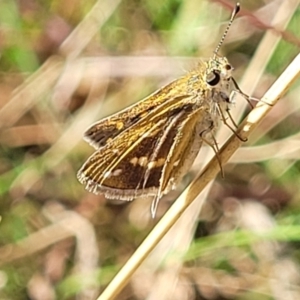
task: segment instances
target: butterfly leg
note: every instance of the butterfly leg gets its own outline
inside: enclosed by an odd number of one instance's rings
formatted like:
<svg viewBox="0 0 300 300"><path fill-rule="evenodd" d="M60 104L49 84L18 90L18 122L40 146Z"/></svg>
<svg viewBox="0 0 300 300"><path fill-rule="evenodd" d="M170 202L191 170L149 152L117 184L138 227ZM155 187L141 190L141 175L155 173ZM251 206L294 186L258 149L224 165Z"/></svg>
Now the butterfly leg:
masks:
<svg viewBox="0 0 300 300"><path fill-rule="evenodd" d="M244 93L240 88L234 78L231 78L231 79L236 90L232 92L235 93L239 93L248 103L252 110L254 107L250 100L252 100L258 102L262 102L270 106L273 106L273 104L268 103L263 100L258 98L252 97Z"/></svg>
<svg viewBox="0 0 300 300"><path fill-rule="evenodd" d="M231 127L231 126L227 121L226 117L225 117L222 109L219 104L217 104L218 110L218 112L220 116L222 121L235 135L235 136L243 142L245 142L249 139L244 139L238 135L238 134L235 129ZM227 107L226 112L234 126L237 128L238 127L234 120L229 111L229 107L228 109Z"/></svg>
<svg viewBox="0 0 300 300"><path fill-rule="evenodd" d="M244 97L244 100L245 98L252 110L254 107L252 103L251 103L250 99L257 100L257 99L252 98L248 95L246 94L242 91L233 77L231 77L231 79L236 90L236 92L237 92Z"/></svg>
<svg viewBox="0 0 300 300"><path fill-rule="evenodd" d="M204 142L213 149L214 152L218 161L220 168L221 175L224 179L224 171L222 165L221 159L219 155L219 148L215 137L212 131L214 127L214 123L215 122L211 121L211 125L207 129L203 130L200 134L200 136L203 141ZM205 136L209 133L213 142L212 142L208 139Z"/></svg>

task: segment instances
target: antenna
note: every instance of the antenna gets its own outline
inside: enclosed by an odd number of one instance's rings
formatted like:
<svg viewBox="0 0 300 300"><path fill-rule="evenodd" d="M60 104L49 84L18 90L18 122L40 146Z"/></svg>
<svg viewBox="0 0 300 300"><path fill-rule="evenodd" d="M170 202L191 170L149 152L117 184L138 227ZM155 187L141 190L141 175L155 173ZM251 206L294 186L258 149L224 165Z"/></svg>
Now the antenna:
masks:
<svg viewBox="0 0 300 300"><path fill-rule="evenodd" d="M219 43L214 52L214 57L216 56L220 48L223 43L226 36L232 24L235 17L238 13L240 10L240 4L241 3L237 2L227 26L221 39Z"/></svg>

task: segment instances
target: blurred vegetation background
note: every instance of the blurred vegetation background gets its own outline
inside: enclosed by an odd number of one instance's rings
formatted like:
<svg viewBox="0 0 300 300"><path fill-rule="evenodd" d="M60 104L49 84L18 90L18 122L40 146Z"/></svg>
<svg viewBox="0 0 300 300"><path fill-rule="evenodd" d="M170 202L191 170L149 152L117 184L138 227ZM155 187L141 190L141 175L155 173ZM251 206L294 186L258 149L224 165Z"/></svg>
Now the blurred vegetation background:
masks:
<svg viewBox="0 0 300 300"><path fill-rule="evenodd" d="M117 203L87 192L76 178L77 170L94 150L81 139L85 129L94 122L135 102L193 67L201 57L210 57L221 37L235 3L234 1L168 0L156 1L118 0L54 1L21 0L0 2L0 267L0 299L24 300L29 299L95 299L141 242L199 169L204 158L200 155L194 167L177 190L166 196L160 203L156 219L150 217L150 199L139 199L130 203ZM176 227L133 277L117 299L300 299L300 134L299 130L300 86L298 82L270 113L253 136L225 168L225 178L218 178L207 192L205 206L186 212L180 225ZM299 1L242 1L242 9L232 27L221 50L235 68L234 76L244 92L260 98L299 51L300 41L299 29L300 19ZM237 103L233 111L239 114L237 120L245 114L239 108L243 104ZM226 138L220 135L220 142Z"/></svg>

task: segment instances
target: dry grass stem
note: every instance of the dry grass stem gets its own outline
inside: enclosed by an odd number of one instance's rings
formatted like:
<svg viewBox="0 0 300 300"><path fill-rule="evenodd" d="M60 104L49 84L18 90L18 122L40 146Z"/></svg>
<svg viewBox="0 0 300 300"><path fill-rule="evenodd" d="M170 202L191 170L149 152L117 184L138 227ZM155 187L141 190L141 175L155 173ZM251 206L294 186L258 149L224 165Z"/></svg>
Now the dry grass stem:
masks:
<svg viewBox="0 0 300 300"><path fill-rule="evenodd" d="M187 208L205 187L219 172L219 166L217 158L215 156L204 169L174 203L171 207L147 237L114 278L97 300L103 300L114 299L128 282L135 271L164 236ZM300 75L300 53L266 93L262 98L263 102L260 102L250 113L246 119L242 122L237 131L240 137L247 139L253 130L276 103L286 92L293 83ZM225 164L242 143L234 134L224 145L220 150L219 155L221 161Z"/></svg>
<svg viewBox="0 0 300 300"><path fill-rule="evenodd" d="M271 142L265 145L249 147L243 147L238 150L233 156L230 160L231 163L249 163L262 161L270 159L278 158L291 159L300 159L300 134L298 133L289 137L273 142Z"/></svg>
<svg viewBox="0 0 300 300"><path fill-rule="evenodd" d="M179 277L176 280L174 263L173 261L172 266L166 265L165 259L169 254L174 252L179 253L183 256L193 239L198 221L199 215L203 215L202 210L211 187L211 182L188 208L172 228L168 232L163 239L155 249L147 258L147 260L140 269L143 273L143 269L148 270L148 274L155 271L163 261L166 267L161 272L168 272L168 268L172 267L173 275L173 282L169 281L170 288L177 282ZM275 50L279 42L282 38L278 32L283 32L294 14L297 7L298 0L290 3L291 5L287 7L285 3L276 3L276 9L273 9L272 22L268 22L276 26L276 30L267 31L256 50L254 55L247 67L246 72L244 72L243 79L239 84L243 91L251 95L255 89L259 88L263 77L263 73ZM211 152L203 147L200 152L197 160L192 169L199 170L208 162L211 157ZM238 120L247 105L243 98L238 100L235 108L231 110L235 120ZM224 126L219 129L217 139L221 146L224 141L228 139L230 132L226 126ZM158 294L162 297L164 291L156 289L150 291L148 296L152 299L156 299ZM234 36L239 34L241 26L235 23L232 28L229 34L229 40L231 34ZM177 275L178 277L182 264L178 258L177 265ZM243 22L249 27L249 20L241 18L238 18L237 21ZM159 285L158 279L151 284ZM254 96L259 97L261 94L256 93ZM141 276L138 272L135 277Z"/></svg>

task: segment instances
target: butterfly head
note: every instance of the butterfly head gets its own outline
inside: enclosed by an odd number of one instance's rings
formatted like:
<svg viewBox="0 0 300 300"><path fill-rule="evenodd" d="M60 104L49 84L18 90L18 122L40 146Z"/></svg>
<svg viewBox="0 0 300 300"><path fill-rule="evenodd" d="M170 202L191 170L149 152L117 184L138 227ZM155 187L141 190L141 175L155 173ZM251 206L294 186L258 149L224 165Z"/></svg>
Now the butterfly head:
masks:
<svg viewBox="0 0 300 300"><path fill-rule="evenodd" d="M209 89L218 88L218 87L223 85L224 82L228 82L232 78L232 74L233 68L226 58L224 57L220 57L216 56L208 60L207 63L206 71L204 75L206 84Z"/></svg>

